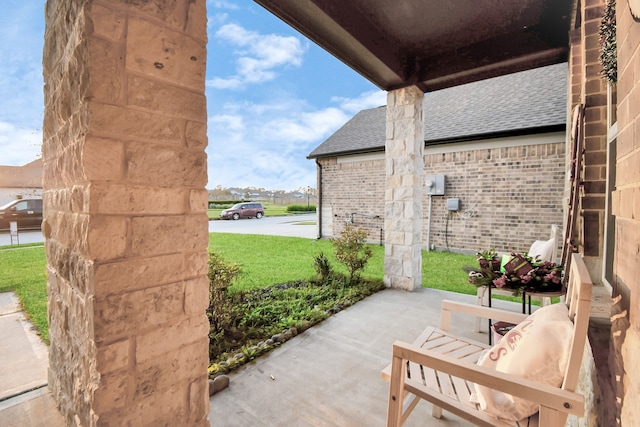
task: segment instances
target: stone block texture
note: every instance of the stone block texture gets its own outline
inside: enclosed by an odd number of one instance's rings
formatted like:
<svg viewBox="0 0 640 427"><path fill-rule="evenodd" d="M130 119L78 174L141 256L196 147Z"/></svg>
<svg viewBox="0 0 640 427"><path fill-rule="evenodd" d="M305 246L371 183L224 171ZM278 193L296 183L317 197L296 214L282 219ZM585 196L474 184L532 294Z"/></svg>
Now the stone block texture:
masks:
<svg viewBox="0 0 640 427"><path fill-rule="evenodd" d="M45 82L45 114L43 128L43 194L45 216L43 230L46 240L50 333L49 388L69 426L123 426L178 425L208 426L208 323L205 311L208 301L206 188L206 103L204 93L206 54L206 0L148 1L85 0L48 0L45 7L46 29L43 59Z"/></svg>
<svg viewBox="0 0 640 427"><path fill-rule="evenodd" d="M422 178L424 166L423 152L424 148L423 93L414 86L389 92L386 116L385 169L384 224L385 238L384 283L389 287L412 290L422 285L422 258L421 254L422 228Z"/></svg>
<svg viewBox="0 0 640 427"><path fill-rule="evenodd" d="M491 248L501 252L526 251L534 240L545 240L549 238L552 223L562 228L563 208L565 146L563 134L557 134L557 142L532 145L477 149L471 142L458 152L424 154L424 175L445 175L445 196L432 196L430 243L439 250L449 249L453 251L473 253ZM385 214L383 202L385 195L384 178L385 159L339 162L334 158L322 158L320 162L322 169L323 206L330 206L333 215L323 215L323 236L339 233L344 227L345 212L360 212L381 218L355 217L355 225L367 229L370 243L384 243L384 239L397 239L397 235L383 236ZM429 217L428 200L423 184L419 193L423 207L421 236L422 248L426 250ZM448 198L460 198L460 211L449 214L446 205Z"/></svg>

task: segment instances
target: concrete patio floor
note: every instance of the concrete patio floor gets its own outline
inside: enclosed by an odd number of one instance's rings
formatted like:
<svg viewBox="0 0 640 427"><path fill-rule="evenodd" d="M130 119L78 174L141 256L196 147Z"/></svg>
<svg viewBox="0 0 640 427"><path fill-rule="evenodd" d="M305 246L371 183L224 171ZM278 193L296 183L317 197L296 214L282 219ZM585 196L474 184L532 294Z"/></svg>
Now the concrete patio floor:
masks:
<svg viewBox="0 0 640 427"><path fill-rule="evenodd" d="M380 371L390 362L391 346L396 339L412 342L427 325L438 325L440 302L444 299L475 303L475 296L425 289L410 292L387 289L365 299L295 337L280 347L231 373L229 387L210 398L210 425L216 427L269 426L385 426L388 385L380 376ZM46 386L47 349L35 336L29 322L13 320L11 313L18 313L16 299L5 294L3 300L3 339L5 351L0 357L5 369L0 389L5 388L4 400L0 399L0 427L35 426L62 427L64 423ZM441 420L431 418L429 404L421 401L405 426L468 426L466 422L445 412ZM482 334L473 333L474 319L453 315L453 327L458 334L487 340L486 323ZM493 300L494 306L519 311L521 304Z"/></svg>
<svg viewBox="0 0 640 427"><path fill-rule="evenodd" d="M210 424L215 427L268 426L385 426L389 384L380 377L380 371L390 362L392 344L396 339L412 342L427 325L439 325L439 303L444 299L475 303L475 296L425 289L410 292L386 289L335 315L294 338L279 348L231 373L229 387L210 398ZM440 420L431 417L431 405L423 401L416 408L404 426L469 426L469 423L446 412ZM474 318L454 315L452 328L459 334L488 341L487 325L483 324L484 333L473 333ZM493 300L494 307L506 308L515 311L521 310L521 304Z"/></svg>

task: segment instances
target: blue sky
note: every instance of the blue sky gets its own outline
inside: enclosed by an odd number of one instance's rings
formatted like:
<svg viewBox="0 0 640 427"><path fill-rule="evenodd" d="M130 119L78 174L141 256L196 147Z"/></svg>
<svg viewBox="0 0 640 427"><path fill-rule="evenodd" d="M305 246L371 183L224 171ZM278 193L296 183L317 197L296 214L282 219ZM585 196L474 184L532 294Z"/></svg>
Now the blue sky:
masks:
<svg viewBox="0 0 640 427"><path fill-rule="evenodd" d="M206 85L209 145L207 149L209 182L206 188L239 186L281 190L315 187L316 170L314 161L305 159L308 154L360 110L386 104L386 94L355 72L255 3L250 0L207 0L208 28L208 56ZM23 165L40 157L43 109L41 60L44 34L43 1L29 0L3 0L3 12L0 17L0 95L0 165Z"/></svg>

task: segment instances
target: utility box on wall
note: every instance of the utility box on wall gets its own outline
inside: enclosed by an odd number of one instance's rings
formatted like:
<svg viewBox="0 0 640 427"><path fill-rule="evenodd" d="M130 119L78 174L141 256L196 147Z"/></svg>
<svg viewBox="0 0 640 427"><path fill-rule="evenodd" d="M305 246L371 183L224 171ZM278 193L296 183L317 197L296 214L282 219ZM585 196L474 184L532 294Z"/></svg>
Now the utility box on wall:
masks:
<svg viewBox="0 0 640 427"><path fill-rule="evenodd" d="M425 177L425 187L427 195L445 195L445 175L429 175Z"/></svg>
<svg viewBox="0 0 640 427"><path fill-rule="evenodd" d="M460 202L459 198L451 198L447 199L447 210L450 211L458 211L460 208Z"/></svg>

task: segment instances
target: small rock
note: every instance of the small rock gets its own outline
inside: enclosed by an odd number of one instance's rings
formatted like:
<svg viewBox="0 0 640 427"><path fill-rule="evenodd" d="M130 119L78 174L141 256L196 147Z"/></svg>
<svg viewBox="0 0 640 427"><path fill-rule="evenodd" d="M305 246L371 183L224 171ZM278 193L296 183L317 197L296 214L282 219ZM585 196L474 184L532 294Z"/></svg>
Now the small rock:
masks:
<svg viewBox="0 0 640 427"><path fill-rule="evenodd" d="M291 328L290 330L293 336L297 336L298 334L298 329L295 327Z"/></svg>
<svg viewBox="0 0 640 427"><path fill-rule="evenodd" d="M238 360L240 360L244 359L245 355L242 353L239 353L235 354L234 358Z"/></svg>
<svg viewBox="0 0 640 427"><path fill-rule="evenodd" d="M272 339L268 339L265 341L265 345L270 346L272 346L274 344L274 340Z"/></svg>
<svg viewBox="0 0 640 427"><path fill-rule="evenodd" d="M209 381L209 396L212 396L218 392L228 387L230 380L228 376L224 375L220 375Z"/></svg>
<svg viewBox="0 0 640 427"><path fill-rule="evenodd" d="M271 337L271 341L272 340L275 342L279 342L283 341L283 335L281 334L276 334Z"/></svg>

